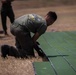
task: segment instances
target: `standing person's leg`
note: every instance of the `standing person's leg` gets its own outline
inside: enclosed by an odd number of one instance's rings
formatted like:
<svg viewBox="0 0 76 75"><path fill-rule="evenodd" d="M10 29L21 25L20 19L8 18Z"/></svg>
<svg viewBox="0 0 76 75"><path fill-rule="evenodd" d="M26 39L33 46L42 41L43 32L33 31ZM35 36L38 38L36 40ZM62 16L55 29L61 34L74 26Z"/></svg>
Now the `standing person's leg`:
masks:
<svg viewBox="0 0 76 75"><path fill-rule="evenodd" d="M6 22L7 18L6 20L7 14L6 16L6 11L2 11L1 9L1 17L2 25L5 35L7 35L7 29Z"/></svg>
<svg viewBox="0 0 76 75"><path fill-rule="evenodd" d="M15 16L13 11L12 8L8 10L8 16L9 18L11 23L13 23L15 19Z"/></svg>

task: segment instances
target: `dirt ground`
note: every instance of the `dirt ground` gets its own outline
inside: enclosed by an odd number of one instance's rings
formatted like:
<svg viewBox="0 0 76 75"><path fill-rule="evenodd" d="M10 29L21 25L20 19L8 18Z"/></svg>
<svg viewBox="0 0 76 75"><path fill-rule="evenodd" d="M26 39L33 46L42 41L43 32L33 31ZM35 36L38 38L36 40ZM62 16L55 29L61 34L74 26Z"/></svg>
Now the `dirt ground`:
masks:
<svg viewBox="0 0 76 75"><path fill-rule="evenodd" d="M76 30L76 5L72 6L59 6L51 7L39 8L25 9L16 9L14 5L13 7L16 19L17 18L25 14L31 13L35 13L40 15L44 17L49 10L51 11L55 11L57 13L58 17L57 21L51 26L48 27L47 32L50 31L48 32L55 31L72 31ZM41 62L43 61L42 58L41 59L38 55L37 58L26 59L22 60L24 59L16 59L12 57L8 57L8 59L4 59L0 57L0 75L34 75L34 70L32 64L32 63L36 61L37 62ZM8 18L7 23L7 24L9 36L5 36L4 34L0 34L0 45L6 44L11 45L15 46L14 45L15 41L14 38L14 37L15 36L11 35L10 30L10 23ZM1 22L1 18L0 21L0 32L2 29Z"/></svg>

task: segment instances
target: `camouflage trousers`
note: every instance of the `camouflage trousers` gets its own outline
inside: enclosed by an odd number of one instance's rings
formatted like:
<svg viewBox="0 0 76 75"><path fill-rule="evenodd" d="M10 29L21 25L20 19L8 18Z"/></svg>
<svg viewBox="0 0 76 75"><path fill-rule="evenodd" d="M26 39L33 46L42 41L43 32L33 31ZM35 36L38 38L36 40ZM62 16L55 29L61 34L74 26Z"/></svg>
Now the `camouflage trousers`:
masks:
<svg viewBox="0 0 76 75"><path fill-rule="evenodd" d="M18 27L16 28L12 26L11 27L11 33L15 36L15 40L16 44L15 42L16 48L17 48L19 52L22 57L29 56L34 56L33 43L30 33L27 28L23 28L19 27L18 29Z"/></svg>

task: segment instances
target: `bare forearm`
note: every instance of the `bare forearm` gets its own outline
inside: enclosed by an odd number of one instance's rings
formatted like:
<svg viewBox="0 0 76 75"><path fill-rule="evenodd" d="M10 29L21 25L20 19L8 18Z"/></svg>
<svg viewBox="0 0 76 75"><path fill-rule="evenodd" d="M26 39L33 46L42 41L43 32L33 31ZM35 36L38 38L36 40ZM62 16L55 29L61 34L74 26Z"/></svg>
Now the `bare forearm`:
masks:
<svg viewBox="0 0 76 75"><path fill-rule="evenodd" d="M34 43L36 43L36 41L40 36L38 32L32 37L34 38L32 38Z"/></svg>

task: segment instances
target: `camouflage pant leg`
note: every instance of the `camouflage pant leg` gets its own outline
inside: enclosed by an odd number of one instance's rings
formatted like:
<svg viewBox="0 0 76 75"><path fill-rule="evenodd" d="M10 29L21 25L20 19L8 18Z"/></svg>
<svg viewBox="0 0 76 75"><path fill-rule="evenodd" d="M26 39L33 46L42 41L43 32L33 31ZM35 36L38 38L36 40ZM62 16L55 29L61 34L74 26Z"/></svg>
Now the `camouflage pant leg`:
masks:
<svg viewBox="0 0 76 75"><path fill-rule="evenodd" d="M22 57L22 54L24 56L28 55L31 56L29 55L34 56L33 43L29 32L18 32L20 33L16 35L16 46L21 47L21 49L19 49L19 51Z"/></svg>

